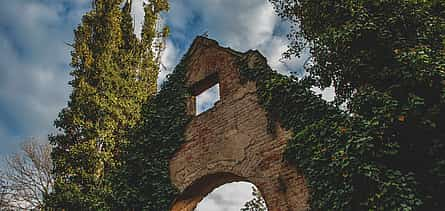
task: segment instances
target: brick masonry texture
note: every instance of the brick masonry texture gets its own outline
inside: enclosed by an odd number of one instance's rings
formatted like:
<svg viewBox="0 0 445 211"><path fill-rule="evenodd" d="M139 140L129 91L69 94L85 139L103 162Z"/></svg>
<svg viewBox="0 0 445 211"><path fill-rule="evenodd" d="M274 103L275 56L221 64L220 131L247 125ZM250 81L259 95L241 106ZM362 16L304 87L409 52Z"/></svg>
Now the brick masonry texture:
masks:
<svg viewBox="0 0 445 211"><path fill-rule="evenodd" d="M303 176L299 171L283 161L283 154L288 138L291 134L283 129L276 123L276 133L268 132L268 121L266 111L259 105L256 93L256 87L254 82L241 83L239 69L236 62L239 57L248 56L251 52L242 54L226 48L220 47L217 42L203 37L197 37L189 51L186 80L189 87L198 84L208 86L213 84L201 83L211 76L217 74L220 86L220 101L211 109L193 118L187 126L185 134L185 142L170 161L170 177L173 183L182 193L175 201L172 207L172 211L192 211L201 200L216 187L228 183L238 181L246 181L255 184L261 192L267 204L269 211L299 211L308 209L307 201L309 196ZM188 104L188 113L195 114L195 97L190 97ZM208 87L199 87L200 90Z"/></svg>

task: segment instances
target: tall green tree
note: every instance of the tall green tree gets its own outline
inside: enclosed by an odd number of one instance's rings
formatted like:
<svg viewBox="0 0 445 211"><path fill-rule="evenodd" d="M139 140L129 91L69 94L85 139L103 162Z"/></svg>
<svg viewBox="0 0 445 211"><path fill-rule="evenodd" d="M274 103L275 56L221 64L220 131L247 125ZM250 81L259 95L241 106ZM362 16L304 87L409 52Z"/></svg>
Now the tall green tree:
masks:
<svg viewBox="0 0 445 211"><path fill-rule="evenodd" d="M159 67L157 60L160 44L159 40L166 35L158 31L156 26L160 13L168 9L168 3L163 0L151 0L144 4L145 10L145 19L140 40L134 33L133 20L131 16L131 1L127 0L122 6L122 0L92 0L92 9L83 16L82 22L74 32L74 38L71 67L73 79L70 83L73 89L67 107L61 111L54 125L60 130L59 134L50 136L50 140L54 147L52 155L54 166L55 185L53 193L48 199L48 204L54 208L64 208L70 210L107 210L112 208L114 198L113 182L116 178L116 173L122 164L120 157L125 146L129 143L127 132L139 122L141 105L156 92L156 84Z"/></svg>
<svg viewBox="0 0 445 211"><path fill-rule="evenodd" d="M373 166L362 166L356 171L343 171L344 178L352 178L347 181L341 177L329 185L337 184L337 193L330 191L327 183L317 181L327 185L311 192L311 205L313 209L329 210L354 209L389 210L444 210L445 206L443 199L445 187L445 1L437 0L361 0L357 1L339 0L270 0L281 17L293 23L293 27L289 35L291 44L286 56L298 56L304 48L309 48L312 58L306 69L316 85L322 88L334 86L337 94L336 99L338 103L346 102L348 106L349 120L342 126L340 130L324 131L322 135L316 133L329 125L334 129L334 119L327 119L300 133L301 139L312 137L306 144L314 143L312 152L306 151L306 156L317 156L313 153L340 155L349 163L342 162L342 169L358 159L350 157L354 148L346 145L344 134L362 138L354 142L373 150L366 153L368 160L373 162ZM328 165L329 161L319 162L315 160L306 166L306 174L319 179L323 177L323 169L316 165ZM302 149L294 148L288 151L298 164L303 162ZM330 203L327 199L334 199L336 195L343 195L341 205ZM389 198L392 192L399 192L397 198ZM333 144L345 151L332 148ZM309 171L309 165L318 171ZM321 136L329 137L323 141Z"/></svg>
<svg viewBox="0 0 445 211"><path fill-rule="evenodd" d="M337 99L344 100L351 96L355 91L371 86L382 92L396 84L404 85L410 91L419 87L413 87L413 81L430 80L440 79L443 68L445 25L444 27L445 11L445 2L438 0L387 0L375 1L371 0L349 1L333 1L321 0L313 1L305 0L301 1L293 0L270 0L274 5L280 16L294 24L289 35L291 44L286 56L298 56L303 48L309 47L312 55L312 63L307 68L308 72L316 79L319 86L326 87L333 85L336 89ZM440 84L440 80L435 82L434 86Z"/></svg>

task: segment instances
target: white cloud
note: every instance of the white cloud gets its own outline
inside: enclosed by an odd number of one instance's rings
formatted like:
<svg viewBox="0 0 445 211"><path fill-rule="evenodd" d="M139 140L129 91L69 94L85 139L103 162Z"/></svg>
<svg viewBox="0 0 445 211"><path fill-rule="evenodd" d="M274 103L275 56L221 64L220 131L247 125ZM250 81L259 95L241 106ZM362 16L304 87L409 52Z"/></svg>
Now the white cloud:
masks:
<svg viewBox="0 0 445 211"><path fill-rule="evenodd" d="M14 0L4 4L0 8L0 111L4 113L0 117L0 138L2 143L0 154L18 147L18 141L29 136L43 136L53 129L52 123L60 109L66 105L70 90L67 84L70 79L69 72L70 48L63 43L72 41L72 30L80 22L80 18L90 5L90 0ZM250 49L258 49L266 56L271 67L284 74L297 70L301 65L303 60L286 61L286 65L280 62L281 55L285 50L288 42L285 36L286 30L279 30L284 27L280 19L276 16L270 3L266 0L171 0L171 9L164 19L171 28L172 34L167 43L167 48L162 57L162 62L168 69L160 72L159 81L163 81L167 73L172 70L194 37L208 31L209 37L217 40L223 45L242 51ZM241 205L248 200L251 193L250 185L230 184L234 189L221 188L216 190L214 194L209 195L209 199L200 204L202 210L240 210L233 208L235 202ZM142 0L134 0L133 13L136 25L136 33L140 34L143 17Z"/></svg>
<svg viewBox="0 0 445 211"><path fill-rule="evenodd" d="M180 54L184 54L195 36L208 32L210 38L217 40L221 45L229 47L242 52L251 49L257 49L267 58L270 66L283 74L288 74L292 71L302 74L302 65L308 56L304 56L300 59L286 60L282 60L282 53L287 49L288 41L286 37L287 29L287 25L282 23L275 13L271 4L266 0L190 0L186 1L180 0L170 0L171 8L169 12L166 16L167 25L171 28L172 34L167 44L167 48L162 60L169 71L164 71L160 73L160 81L164 81L165 75L171 71L179 60ZM210 210L214 211L225 210L239 210L250 195L251 198L251 190L250 185L245 186L238 184L231 184L222 187L211 193L199 206L197 210ZM212 102L211 100L216 98L215 94L208 94L203 97L205 102ZM234 206L233 200L235 200L238 205Z"/></svg>
<svg viewBox="0 0 445 211"><path fill-rule="evenodd" d="M195 8L190 5L190 1L172 0L170 4L170 10L168 14L166 15L168 18L170 27L181 30L186 30L193 18Z"/></svg>
<svg viewBox="0 0 445 211"><path fill-rule="evenodd" d="M193 24L198 24L197 28L201 30L199 33L209 32L210 37L214 38L223 44L242 51L254 48L268 40L272 36L277 19L271 4L264 0L243 1L235 0L228 0L224 1L216 0L192 0L187 2L187 4L180 0L173 0L171 3L171 10L167 17L170 26L180 32L186 33Z"/></svg>
<svg viewBox="0 0 445 211"><path fill-rule="evenodd" d="M239 211L244 205L248 201L252 199L252 184L245 182L233 182L235 183L230 183L223 185L219 187L214 190L199 203L195 210L196 211Z"/></svg>
<svg viewBox="0 0 445 211"><path fill-rule="evenodd" d="M196 97L196 113L199 114L208 110L214 106L216 102L220 100L220 89L219 84L216 84L197 96Z"/></svg>
<svg viewBox="0 0 445 211"><path fill-rule="evenodd" d="M214 1L196 1L196 7L203 18L203 23L207 28L211 37L213 36L224 44L233 48L243 51L254 48L268 41L272 36L275 26L277 23L277 18L274 12L272 5L268 2L264 0L250 1L241 1L237 0L223 1L212 0Z"/></svg>
<svg viewBox="0 0 445 211"><path fill-rule="evenodd" d="M164 52L162 53L161 62L161 66L160 71L158 77L158 86L164 81L165 81L167 75L170 74L175 67L177 63L179 58L179 54L178 50L174 45L171 40L172 39L167 39L166 42L166 48Z"/></svg>
<svg viewBox="0 0 445 211"><path fill-rule="evenodd" d="M287 50L288 40L285 35L280 36L272 36L271 39L262 45L259 46L259 49L264 55L268 60L268 63L270 67L280 73L285 75L289 75L292 73L301 76L304 70L303 65L308 57L308 53L304 52L300 58L284 59L282 54Z"/></svg>
<svg viewBox="0 0 445 211"><path fill-rule="evenodd" d="M282 59L282 55L287 48L288 42L286 35L288 29L288 25L282 22L276 14L271 4L266 0L252 0L248 1L228 0L223 1L219 0L191 0L186 2L182 0L171 0L169 13L163 15L162 22L167 24L171 28L172 34L166 43L167 47L161 60L165 68L161 68L159 76L158 84L161 84L179 61L180 55L185 53L186 49L194 37L208 31L210 38L216 39L223 45L239 51L245 51L251 49L258 49L266 56L271 67L281 73L287 75L291 72L295 72L300 75L302 74L302 65L308 54L304 54L302 58L289 60ZM135 28L136 34L140 34L144 14L142 6L144 0L134 0L132 5L133 15L136 24Z"/></svg>
<svg viewBox="0 0 445 211"><path fill-rule="evenodd" d="M335 88L331 86L332 87L328 87L323 90L317 87L313 87L311 90L315 92L317 94L321 94L323 99L329 102L330 102L334 101L335 95Z"/></svg>
<svg viewBox="0 0 445 211"><path fill-rule="evenodd" d="M41 0L37 1L15 0L2 5L0 12L0 108L2 114L0 118L0 137L2 144L0 154L18 150L19 142L31 136L44 138L50 132L54 130L52 123L61 109L65 106L70 90L68 86L69 77L70 47L64 43L72 41L74 26L80 22L80 18L89 5L87 0Z"/></svg>
<svg viewBox="0 0 445 211"><path fill-rule="evenodd" d="M271 67L284 74L289 74L290 71L295 71L301 73L302 69L299 68L304 61L306 57L300 59L286 60L282 60L282 53L287 49L288 41L286 36L288 25L282 22L280 18L276 15L272 5L266 0L251 0L247 1L231 0L191 0L186 2L182 0L170 0L171 8L169 12L166 16L167 25L171 28L173 40L181 40L186 43L190 44L192 39L198 35L208 32L210 38L215 39L220 42L221 45L229 47L239 51L246 51L250 49L257 49L267 57ZM181 50L179 51L182 55L188 46L171 46ZM178 45L184 43L174 43Z"/></svg>
<svg viewBox="0 0 445 211"><path fill-rule="evenodd" d="M143 4L143 0L133 0L131 9L132 11L132 15L134 19L135 27L134 25L136 35L140 37L141 32L142 30L142 26L144 18L144 11Z"/></svg>

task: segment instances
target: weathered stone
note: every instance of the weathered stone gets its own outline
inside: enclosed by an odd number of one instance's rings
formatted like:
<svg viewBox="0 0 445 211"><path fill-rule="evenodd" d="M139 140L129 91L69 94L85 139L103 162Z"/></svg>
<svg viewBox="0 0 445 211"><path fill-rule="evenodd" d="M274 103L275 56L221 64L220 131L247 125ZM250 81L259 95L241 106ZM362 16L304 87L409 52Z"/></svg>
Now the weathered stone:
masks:
<svg viewBox="0 0 445 211"><path fill-rule="evenodd" d="M256 185L265 198L269 211L292 211L307 210L308 191L302 174L297 170L283 161L283 153L290 133L281 128L277 122L275 133L271 134L268 129L268 123L266 111L259 105L256 93L256 87L254 82L241 83L237 61L242 55L251 57L250 61L261 59L261 55L256 51L252 51L242 54L229 49L220 47L217 42L199 36L192 45L188 59L187 68L186 84L196 90L195 95L213 85L215 74L220 85L220 101L211 109L193 118L186 128L184 144L170 161L170 176L173 183L182 193L175 201L172 211L192 211L203 198L216 187L228 183L238 181L247 181ZM195 100L193 96L188 101L189 114L195 114Z"/></svg>

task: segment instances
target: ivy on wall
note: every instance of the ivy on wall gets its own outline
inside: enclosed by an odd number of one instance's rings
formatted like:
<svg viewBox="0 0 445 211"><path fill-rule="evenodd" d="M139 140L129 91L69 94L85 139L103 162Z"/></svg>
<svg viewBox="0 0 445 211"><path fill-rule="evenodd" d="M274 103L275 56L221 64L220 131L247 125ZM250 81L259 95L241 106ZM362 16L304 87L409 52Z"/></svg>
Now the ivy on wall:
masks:
<svg viewBox="0 0 445 211"><path fill-rule="evenodd" d="M346 102L348 114L344 121L328 116L324 122L315 122L302 131L294 131L297 138L291 142L288 152L288 160L295 161L305 169L304 156L310 156L320 165L341 163L345 165L334 165L333 168L353 170L354 174L338 181L353 185L347 195L351 199L339 198L345 202L347 210L445 210L445 104L445 1L432 0L428 1L406 0L360 0L356 1L342 0L270 0L280 17L291 22L293 26L288 35L290 43L286 56L298 56L307 48L311 54L311 61L305 68L309 76L314 79L314 85L321 88L333 86L336 92L336 102ZM335 205L329 206L330 193L313 190L311 204L314 209L322 207L326 210L345 210ZM319 170L325 171L331 167L315 166ZM316 186L325 183L325 178L320 178ZM339 162L338 158L339 153L344 155ZM338 193L344 191L341 185Z"/></svg>
<svg viewBox="0 0 445 211"><path fill-rule="evenodd" d="M142 115L142 122L137 129L131 133L130 139L133 140L123 156L125 162L124 167L120 173L122 181L117 181L120 191L119 202L121 208L137 210L150 210L165 211L169 210L178 193L178 191L170 181L169 168L169 161L182 144L184 139L185 126L189 122L190 118L186 113L186 100L190 93L188 89L185 85L185 66L187 55L181 62L163 85L159 93L149 102L143 106Z"/></svg>
<svg viewBox="0 0 445 211"><path fill-rule="evenodd" d="M266 60L253 57L245 57L240 60L241 74L244 81L248 80L256 82L258 95L260 104L265 108L273 120L279 120L283 127L293 132L293 136L288 142L285 154L285 160L303 171L310 193L310 207L314 210L415 210L423 204L426 197L424 192L418 188L422 175L414 174L414 170L410 171L396 162L405 159L407 154L401 149L399 135L400 128L405 126L408 121L403 113L420 104L413 99L412 103L404 104L396 100L392 96L370 89L364 95L358 95L350 105L363 109L368 109L368 116L357 114L345 113L333 105L321 99L310 90L313 82L310 78L299 79L284 76L272 71L267 65ZM431 172L429 176L437 181L437 174ZM436 150L444 150L437 145ZM436 158L427 161L434 162Z"/></svg>
<svg viewBox="0 0 445 211"><path fill-rule="evenodd" d="M413 95L406 101L399 101L391 93L375 91L371 86L356 94L349 104L348 112L343 111L334 105L325 101L310 90L315 81L310 78L299 79L278 74L270 69L265 58L255 51L250 51L240 57L238 61L242 82L252 81L256 83L259 102L267 111L271 130L274 121L279 121L284 128L294 133L288 142L284 157L286 161L303 171L310 193L310 207L314 210L418 210L428 204L429 207L442 207L437 198L443 191L443 154L445 146L439 142L441 133L433 133L425 140L433 140L432 145L425 141L424 150L430 153L424 157L412 153L402 141L408 136L400 131L421 130L421 134L434 127L440 128L443 103L443 94L439 94L438 117L419 126L419 120L428 108L422 99ZM157 95L150 102L143 106L141 125L129 137L133 141L123 155L124 167L120 173L123 180L117 182L117 186L121 190L118 203L122 208L140 210L169 210L179 191L171 184L169 172L169 161L183 143L185 128L191 117L186 114L186 102L190 92L185 83L185 68L187 61L187 54ZM404 161L417 158L429 163L424 171L409 166ZM437 189L429 189L432 184L437 184ZM433 181L425 184L425 178L429 178Z"/></svg>

